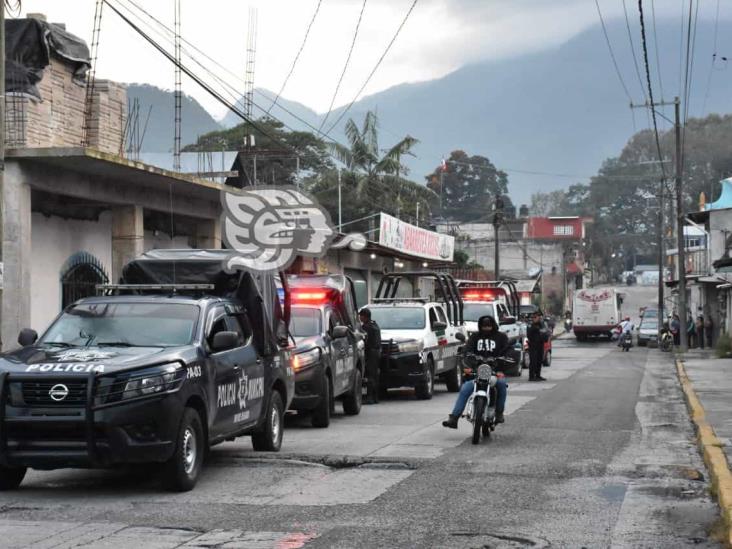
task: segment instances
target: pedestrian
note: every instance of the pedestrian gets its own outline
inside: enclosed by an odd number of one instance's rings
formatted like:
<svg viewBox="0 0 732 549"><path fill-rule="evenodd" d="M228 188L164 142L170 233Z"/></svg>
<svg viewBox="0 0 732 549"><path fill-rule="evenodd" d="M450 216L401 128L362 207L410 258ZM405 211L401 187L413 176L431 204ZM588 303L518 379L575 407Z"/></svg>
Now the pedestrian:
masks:
<svg viewBox="0 0 732 549"><path fill-rule="evenodd" d="M674 345L676 346L680 345L680 331L681 327L680 318L678 314L674 314L670 324Z"/></svg>
<svg viewBox="0 0 732 549"><path fill-rule="evenodd" d="M704 350L705 345L704 328L704 320L703 315L699 315L696 320L695 328L696 332L696 346Z"/></svg>
<svg viewBox="0 0 732 549"><path fill-rule="evenodd" d="M706 339L707 347L712 348L713 346L713 322L711 317L712 316L708 314L704 320L704 332Z"/></svg>
<svg viewBox="0 0 732 549"><path fill-rule="evenodd" d="M695 324L690 313L687 318L687 343L689 348L695 348L696 337Z"/></svg>
<svg viewBox="0 0 732 549"><path fill-rule="evenodd" d="M544 357L544 343L548 340L548 335L543 328L541 316L538 312L532 313L532 322L527 331L528 349L530 361L529 372L529 381L546 381L541 375L541 370Z"/></svg>
<svg viewBox="0 0 732 549"><path fill-rule="evenodd" d="M359 318L366 336L365 351L365 358L366 362L365 373L367 389L367 394L364 404L378 404L379 400L379 378L381 358L381 335L379 326L371 317L371 311L364 307L359 311Z"/></svg>

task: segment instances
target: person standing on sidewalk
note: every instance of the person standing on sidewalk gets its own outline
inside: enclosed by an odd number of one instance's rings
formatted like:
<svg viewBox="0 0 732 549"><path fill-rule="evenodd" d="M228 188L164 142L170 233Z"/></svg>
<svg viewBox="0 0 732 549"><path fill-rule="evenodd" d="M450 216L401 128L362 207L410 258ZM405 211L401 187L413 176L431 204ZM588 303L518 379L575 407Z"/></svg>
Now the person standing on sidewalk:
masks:
<svg viewBox="0 0 732 549"><path fill-rule="evenodd" d="M705 345L704 323L704 319L702 315L699 315L696 320L695 326L696 334L696 339L697 347L704 349Z"/></svg>
<svg viewBox="0 0 732 549"><path fill-rule="evenodd" d="M379 379L381 356L381 335L379 326L371 317L371 311L364 307L359 312L359 318L366 336L365 361L366 359L365 373L367 388L366 399L363 404L378 404L379 400Z"/></svg>
<svg viewBox="0 0 732 549"><path fill-rule="evenodd" d="M532 322L527 331L528 348L530 361L529 372L529 381L546 381L541 375L541 370L544 357L544 344L547 339L548 335L543 328L540 313L536 312L532 314Z"/></svg>
<svg viewBox="0 0 732 549"><path fill-rule="evenodd" d="M681 327L680 318L678 314L674 314L670 324L672 336L673 336L673 342L675 346L680 345L680 331Z"/></svg>
<svg viewBox="0 0 732 549"><path fill-rule="evenodd" d="M706 339L707 345L709 348L713 348L713 322L710 314L708 314L705 319L704 324L704 331Z"/></svg>
<svg viewBox="0 0 732 549"><path fill-rule="evenodd" d="M696 336L695 323L690 313L687 319L687 327L686 325L687 333L687 340L689 348L694 348L696 345Z"/></svg>

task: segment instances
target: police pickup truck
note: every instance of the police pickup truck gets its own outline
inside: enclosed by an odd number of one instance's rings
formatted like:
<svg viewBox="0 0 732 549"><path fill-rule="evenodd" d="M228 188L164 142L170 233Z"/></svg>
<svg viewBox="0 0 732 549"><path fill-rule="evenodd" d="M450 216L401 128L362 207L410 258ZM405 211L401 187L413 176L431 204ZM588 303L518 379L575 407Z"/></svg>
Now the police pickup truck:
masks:
<svg viewBox="0 0 732 549"><path fill-rule="evenodd" d="M432 399L436 377L443 379L449 392L458 392L462 383L462 373L459 362L458 347L466 340L462 312L462 301L454 281L450 275L425 272L389 273L382 278L373 303L369 305L373 319L380 326L382 339L382 356L380 368L380 390L383 396L391 388L409 386L414 387L417 399ZM430 282L429 297L414 296L419 290L420 281ZM413 296L400 297L400 282Z"/></svg>
<svg viewBox="0 0 732 549"><path fill-rule="evenodd" d="M196 483L209 446L249 434L255 450L279 451L283 438L284 414L294 394L294 377L290 363L285 312L280 306L274 277L253 277L247 274L226 275L221 269L224 251L150 251L124 268L123 284L103 288L102 295L81 300L66 308L40 338L30 329L23 330L19 336L20 349L0 356L0 489L13 489L21 484L27 469L100 468L133 463L159 463L165 485L175 491L191 490Z"/></svg>
<svg viewBox="0 0 732 549"><path fill-rule="evenodd" d="M290 331L296 342L292 362L295 373L295 394L290 408L299 412L310 413L312 426L322 428L328 427L336 399L341 399L345 415L356 415L360 413L362 401L362 384L365 364L364 351L364 338L357 319L355 292L352 281L344 275L299 275L289 277L292 305L291 310Z"/></svg>

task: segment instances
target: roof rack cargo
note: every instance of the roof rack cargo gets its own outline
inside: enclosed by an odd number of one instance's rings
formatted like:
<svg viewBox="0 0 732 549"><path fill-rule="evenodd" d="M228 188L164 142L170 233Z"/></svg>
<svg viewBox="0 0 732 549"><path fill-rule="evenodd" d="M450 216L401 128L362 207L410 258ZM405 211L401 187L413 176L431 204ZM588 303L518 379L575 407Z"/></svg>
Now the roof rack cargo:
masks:
<svg viewBox="0 0 732 549"><path fill-rule="evenodd" d="M450 322L459 325L463 324L463 301L454 278L449 274L432 271L407 271L384 274L379 283L374 302L397 299L397 293L401 282L404 278L410 282L413 290L418 286L418 279L432 279L435 285L434 300L444 302ZM423 296L400 298L406 301L430 300Z"/></svg>
<svg viewBox="0 0 732 549"><path fill-rule="evenodd" d="M125 265L116 292L139 292L144 286L148 292L154 292L157 285L163 291L205 291L201 287L206 286L205 293L220 297L235 297L255 320L252 324L254 335L261 352L269 355L276 347L289 339L290 295L286 274L282 273L275 274L240 271L229 272L225 269L226 261L237 254L232 250L165 249L148 251ZM282 304L278 288L282 290Z"/></svg>
<svg viewBox="0 0 732 549"><path fill-rule="evenodd" d="M211 284L97 284L96 289L103 295L111 295L125 291L139 293L151 291L156 292L168 292L172 294L176 294L184 292L200 292L211 291L215 289L215 285Z"/></svg>

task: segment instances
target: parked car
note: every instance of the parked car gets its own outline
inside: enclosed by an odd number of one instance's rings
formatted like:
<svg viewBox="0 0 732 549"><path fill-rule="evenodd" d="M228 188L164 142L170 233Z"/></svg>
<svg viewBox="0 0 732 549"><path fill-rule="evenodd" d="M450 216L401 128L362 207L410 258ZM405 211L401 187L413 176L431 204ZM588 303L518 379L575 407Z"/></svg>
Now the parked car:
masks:
<svg viewBox="0 0 732 549"><path fill-rule="evenodd" d="M380 370L380 390L383 396L391 388L413 386L418 399L432 399L435 380L441 377L450 392L458 392L462 383L462 373L457 350L467 338L462 315L462 303L453 280L448 274L418 272L383 275L373 303L368 306L373 318L380 325L382 341L382 358ZM430 298L395 297L401 279L409 276L422 278L433 277L440 289L436 292L443 300L437 301L437 295Z"/></svg>
<svg viewBox="0 0 732 549"><path fill-rule="evenodd" d="M151 252L125 266L124 284L106 286L105 295L83 299L65 309L40 338L29 328L19 334L20 349L0 356L0 490L20 486L27 469L100 468L135 463L162 463L162 480L171 490L191 490L197 482L208 447L241 436L251 436L254 450L279 451L283 439L284 415L295 390L284 313L280 306L273 277L229 276L220 270L225 253L190 250ZM168 283L172 265L176 265L178 283ZM225 280L225 292L216 286Z"/></svg>
<svg viewBox="0 0 732 549"><path fill-rule="evenodd" d="M313 426L323 428L329 426L335 400L342 400L344 412L348 415L356 415L360 413L362 401L362 384L365 364L364 351L364 336L358 323L353 283L343 275L300 275L289 277L292 304L291 309L290 331L297 343L293 355L293 366L295 373L295 393L290 409L310 413Z"/></svg>
<svg viewBox="0 0 732 549"><path fill-rule="evenodd" d="M658 326L658 317L647 317L645 314L638 328L637 341L638 346L645 346L649 344L656 345L658 342L659 331Z"/></svg>

